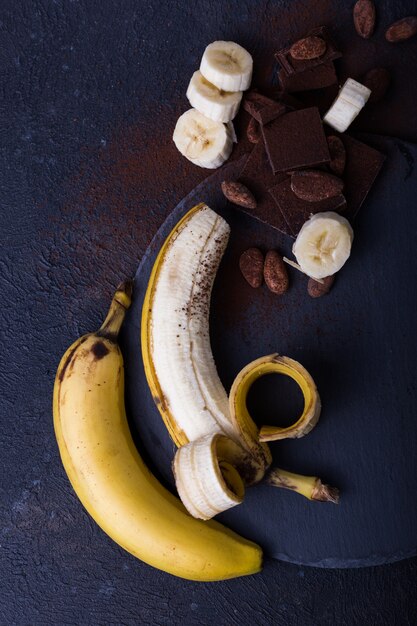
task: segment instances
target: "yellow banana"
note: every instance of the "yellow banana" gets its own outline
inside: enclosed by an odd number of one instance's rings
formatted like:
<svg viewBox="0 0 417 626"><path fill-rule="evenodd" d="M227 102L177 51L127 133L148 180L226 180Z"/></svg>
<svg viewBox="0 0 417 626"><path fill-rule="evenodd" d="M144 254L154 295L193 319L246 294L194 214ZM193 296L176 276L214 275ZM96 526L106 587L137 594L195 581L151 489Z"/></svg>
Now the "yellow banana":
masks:
<svg viewBox="0 0 417 626"><path fill-rule="evenodd" d="M123 357L117 343L117 337L131 299L131 283L124 283L116 291L107 316L99 331L80 338L66 351L59 365L55 381L53 407L55 432L63 465L75 492L86 509L101 528L124 549L152 566L186 579L204 581L220 580L255 573L261 569L262 552L260 547L215 522L202 522L190 516L181 502L159 483L144 464L132 440L125 413Z"/></svg>

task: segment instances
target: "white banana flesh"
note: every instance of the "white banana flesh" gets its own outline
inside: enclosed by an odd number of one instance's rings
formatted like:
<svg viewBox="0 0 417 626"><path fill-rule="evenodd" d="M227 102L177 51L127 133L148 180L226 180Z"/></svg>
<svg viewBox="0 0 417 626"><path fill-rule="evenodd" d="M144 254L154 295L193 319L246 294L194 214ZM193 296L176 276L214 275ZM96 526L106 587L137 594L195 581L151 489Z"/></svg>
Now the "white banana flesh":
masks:
<svg viewBox="0 0 417 626"><path fill-rule="evenodd" d="M193 108L181 115L177 122L173 135L173 140L179 152L194 164L207 169L214 169L220 167L229 157L232 151L233 145L233 140L230 129L226 125L221 122L217 122L208 118L197 110Z"/></svg>
<svg viewBox="0 0 417 626"><path fill-rule="evenodd" d="M243 500L245 490L243 481L234 466L236 455L244 454L242 449L229 439L217 434L210 434L179 448L174 459L173 467L178 493L183 503L192 516L199 519L207 520L222 512L240 504ZM232 459L228 453L230 446L234 447Z"/></svg>
<svg viewBox="0 0 417 626"><path fill-rule="evenodd" d="M165 261L161 266L153 298L151 326L151 338L153 365L167 406L176 419L178 428L192 441L210 433L222 432L231 436L235 435L229 416L228 397L218 375L211 349L208 323L211 292L217 269L228 241L230 229L226 221L205 205L191 219L186 222L165 254Z"/></svg>
<svg viewBox="0 0 417 626"><path fill-rule="evenodd" d="M231 92L236 92L243 91L249 88L252 79L253 61L252 57L249 52L237 43L226 41L215 41L206 47L201 61L200 70L203 76L211 83L221 90Z"/></svg>
<svg viewBox="0 0 417 626"><path fill-rule="evenodd" d="M207 80L198 69L193 75L190 81L187 91L187 97L192 107L210 119L215 121L228 123L235 117L238 111L242 97L242 92L229 92L221 90Z"/></svg>
<svg viewBox="0 0 417 626"><path fill-rule="evenodd" d="M340 270L350 256L353 237L352 227L346 218L334 212L322 212L314 215L303 225L293 246L293 252L303 272L315 279L321 279L334 274Z"/></svg>
<svg viewBox="0 0 417 626"><path fill-rule="evenodd" d="M349 78L345 83L339 93L336 99L324 117L323 121L339 132L345 132L350 125L360 112L365 105L371 94L371 90L353 79Z"/></svg>

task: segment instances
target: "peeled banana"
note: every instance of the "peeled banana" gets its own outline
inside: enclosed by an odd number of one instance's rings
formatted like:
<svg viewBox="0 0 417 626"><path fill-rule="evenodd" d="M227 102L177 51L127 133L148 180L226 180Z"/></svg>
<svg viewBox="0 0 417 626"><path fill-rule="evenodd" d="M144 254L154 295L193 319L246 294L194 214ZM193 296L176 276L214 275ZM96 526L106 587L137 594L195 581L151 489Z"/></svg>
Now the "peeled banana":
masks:
<svg viewBox="0 0 417 626"><path fill-rule="evenodd" d="M232 387L229 398L219 378L211 350L209 332L209 315L211 291L216 273L231 231L225 220L203 203L189 211L179 222L166 239L155 262L148 284L142 311L141 334L142 353L146 377L157 407L173 440L178 447L173 465L179 495L191 514L202 519L207 519L241 502L245 487L262 480L273 458L265 441L282 438L303 436L316 424L320 413L320 400L313 379L302 366L292 359L271 355L250 363L237 377ZM286 429L266 427L260 432L246 410L246 394L254 379L271 371L292 376L301 387L305 398L305 407L302 415L294 426ZM283 486L276 480L275 486Z"/></svg>
<svg viewBox="0 0 417 626"><path fill-rule="evenodd" d="M181 502L159 483L144 464L132 440L125 413L123 359L117 343L118 334L131 300L131 283L124 283L116 291L107 316L99 331L79 338L65 353L59 365L55 381L53 407L55 432L63 465L74 490L88 512L102 529L122 547L145 562L164 571L190 580L209 581L220 580L258 572L261 568L262 552L259 546L239 536L216 522L200 522L189 515Z"/></svg>

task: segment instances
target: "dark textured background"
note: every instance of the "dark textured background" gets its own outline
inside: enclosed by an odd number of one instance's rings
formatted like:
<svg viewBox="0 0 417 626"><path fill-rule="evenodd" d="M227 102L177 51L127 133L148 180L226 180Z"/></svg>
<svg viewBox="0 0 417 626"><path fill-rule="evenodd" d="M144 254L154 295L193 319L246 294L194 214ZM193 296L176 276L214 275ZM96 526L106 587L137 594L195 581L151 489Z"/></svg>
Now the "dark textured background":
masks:
<svg viewBox="0 0 417 626"><path fill-rule="evenodd" d="M255 55L257 82L269 82L274 67L271 51L319 23L330 24L345 54L339 72L358 76L377 63L393 69L394 87L384 103L362 115L355 128L417 141L415 106L417 99L417 40L393 48L381 37L386 24L415 10L415 1L380 2L377 33L369 43L354 37L349 2L202 0L192 2L92 1L1 1L0 6L0 57L1 245L0 288L2 417L0 427L2 449L1 516L0 624L4 625L202 624L239 625L416 624L416 559L378 568L322 571L267 560L262 575L208 586L179 580L145 566L113 544L82 510L60 466L52 428L51 397L54 373L62 352L77 336L98 326L116 283L127 275L132 275L155 230L173 206L207 174L179 157L169 139L176 119L187 107L185 88L207 42L225 37L239 41Z"/></svg>

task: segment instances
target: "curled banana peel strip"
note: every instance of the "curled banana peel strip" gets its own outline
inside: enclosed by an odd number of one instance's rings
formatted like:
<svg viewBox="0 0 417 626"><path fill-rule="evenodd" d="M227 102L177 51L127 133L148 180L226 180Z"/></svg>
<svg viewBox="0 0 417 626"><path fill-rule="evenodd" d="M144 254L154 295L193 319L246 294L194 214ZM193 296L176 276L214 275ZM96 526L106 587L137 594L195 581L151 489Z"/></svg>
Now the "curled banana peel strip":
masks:
<svg viewBox="0 0 417 626"><path fill-rule="evenodd" d="M191 209L178 223L167 237L155 261L148 284L142 311L141 336L142 353L146 377L156 405L174 442L178 447L173 466L179 495L192 515L205 519L242 502L244 487L261 482L273 460L267 441L306 435L317 422L320 412L320 401L313 379L297 361L276 354L263 357L246 366L238 375L228 396L219 378L210 346L209 317L211 291L218 267L228 241L230 229L224 219L202 203ZM289 375L299 384L304 394L305 404L302 416L289 428L265 427L259 432L246 408L246 397L250 386L258 377L271 372ZM309 491L305 477L299 476L299 493L315 499L313 486ZM276 479L272 484L284 488L283 482Z"/></svg>
<svg viewBox="0 0 417 626"><path fill-rule="evenodd" d="M321 409L321 401L314 381L306 369L298 362L288 357L282 356L275 353L260 358L250 363L242 369L233 383L229 396L230 413L233 423L242 436L248 443L259 438L261 442L273 441L288 438L299 438L304 436L312 430L319 420ZM263 426L258 433L258 428L248 412L246 400L250 388L256 380L267 374L280 374L291 377L301 389L304 399L304 408L302 414L295 423L287 427Z"/></svg>

